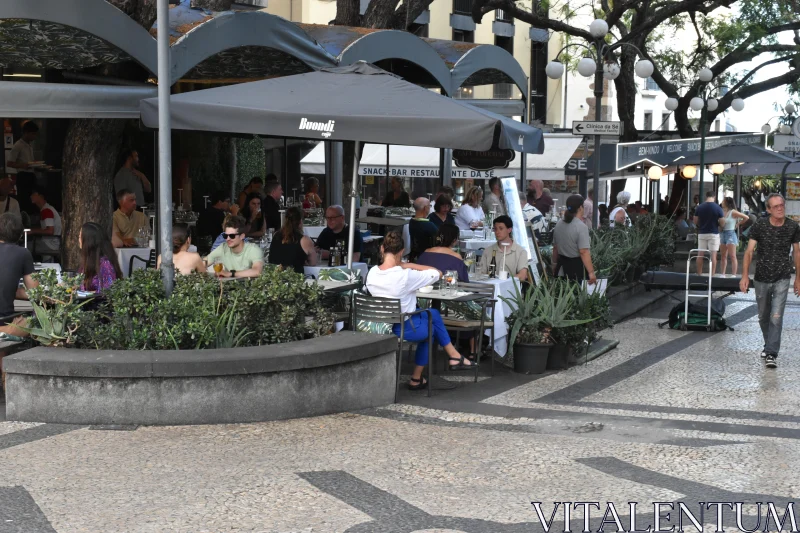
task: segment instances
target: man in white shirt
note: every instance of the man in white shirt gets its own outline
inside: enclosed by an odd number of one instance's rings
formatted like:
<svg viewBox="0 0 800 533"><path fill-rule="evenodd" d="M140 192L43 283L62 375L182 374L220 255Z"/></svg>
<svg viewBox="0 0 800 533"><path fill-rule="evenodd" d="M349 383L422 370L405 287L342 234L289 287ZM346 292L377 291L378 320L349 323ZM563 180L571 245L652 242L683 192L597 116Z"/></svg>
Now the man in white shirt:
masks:
<svg viewBox="0 0 800 533"><path fill-rule="evenodd" d="M39 128L33 121L26 121L22 127L22 136L13 146L6 164L10 169L10 173L16 174L16 181L17 195L22 209L31 214L34 212L34 207L30 202L30 196L35 184L36 177L34 173L30 171L30 164L35 160L33 148L32 144L38 136Z"/></svg>
<svg viewBox="0 0 800 533"><path fill-rule="evenodd" d="M62 228L61 219L56 209L51 206L47 201L43 192L39 190L34 190L30 197L31 202L39 209L40 219L40 228L34 228L29 231L33 235L42 235L43 237L37 240L34 248L34 252L50 257L60 255L60 239Z"/></svg>
<svg viewBox="0 0 800 533"><path fill-rule="evenodd" d="M11 197L10 193L13 188L13 183L11 179L5 178L0 180L0 214L3 214L7 212L20 214L20 209L18 201Z"/></svg>
<svg viewBox="0 0 800 533"><path fill-rule="evenodd" d="M533 190L528 190L526 194L526 201L522 207L522 211L526 224L530 226L537 241L540 240L542 234L547 232L548 226L543 214L533 204L536 198L536 192Z"/></svg>

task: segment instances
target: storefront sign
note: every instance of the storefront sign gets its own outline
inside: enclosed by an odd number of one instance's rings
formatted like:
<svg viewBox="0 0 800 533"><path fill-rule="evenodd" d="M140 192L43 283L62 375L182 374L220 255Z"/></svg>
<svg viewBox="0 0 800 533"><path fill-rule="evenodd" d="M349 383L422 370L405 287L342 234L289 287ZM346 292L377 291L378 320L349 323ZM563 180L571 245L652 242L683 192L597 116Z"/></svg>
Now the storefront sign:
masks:
<svg viewBox="0 0 800 533"><path fill-rule="evenodd" d="M453 159L457 166L469 168L478 171L487 171L492 169L507 168L509 164L515 157L515 152L512 150L501 150L477 151L461 150L455 149L452 154Z"/></svg>
<svg viewBox="0 0 800 533"><path fill-rule="evenodd" d="M791 135L775 134L774 139L773 150L780 152L800 152L800 138ZM796 121L796 123L800 123L800 121Z"/></svg>
<svg viewBox="0 0 800 533"><path fill-rule="evenodd" d="M587 172L587 168L588 160L584 158L570 158L565 166L565 174L572 176L585 176Z"/></svg>
<svg viewBox="0 0 800 533"><path fill-rule="evenodd" d="M394 176L406 178L439 178L439 168L407 167L399 167L389 166L389 176L394 177ZM495 175L493 170L483 171L461 168L452 168L452 179L487 179L491 178ZM385 166L369 166L361 165L359 168L359 175L364 176L387 176L387 170Z"/></svg>
<svg viewBox="0 0 800 533"><path fill-rule="evenodd" d="M680 159L700 152L701 138L696 138L646 142L621 143L617 144L617 153L616 170L621 170L639 163L646 162L664 167L669 165L680 164ZM706 151L733 144L765 146L765 136L761 134L743 134L720 137L707 137L705 147Z"/></svg>

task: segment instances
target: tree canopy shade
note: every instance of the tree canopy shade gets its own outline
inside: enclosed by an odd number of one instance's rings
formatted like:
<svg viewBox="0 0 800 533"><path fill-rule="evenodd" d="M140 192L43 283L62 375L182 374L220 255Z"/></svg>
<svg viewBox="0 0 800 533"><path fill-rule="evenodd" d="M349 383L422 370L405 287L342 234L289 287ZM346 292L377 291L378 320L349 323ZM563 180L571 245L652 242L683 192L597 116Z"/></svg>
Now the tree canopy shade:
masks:
<svg viewBox="0 0 800 533"><path fill-rule="evenodd" d="M320 70L316 72L180 94L171 96L172 125L174 129L245 133L282 137L307 138L334 141L360 141L384 144L411 145L484 151L495 148L540 154L544 149L543 135L539 129L440 95L407 82L368 63L359 62L353 65ZM152 98L141 101L142 122L150 128L158 124L158 100Z"/></svg>

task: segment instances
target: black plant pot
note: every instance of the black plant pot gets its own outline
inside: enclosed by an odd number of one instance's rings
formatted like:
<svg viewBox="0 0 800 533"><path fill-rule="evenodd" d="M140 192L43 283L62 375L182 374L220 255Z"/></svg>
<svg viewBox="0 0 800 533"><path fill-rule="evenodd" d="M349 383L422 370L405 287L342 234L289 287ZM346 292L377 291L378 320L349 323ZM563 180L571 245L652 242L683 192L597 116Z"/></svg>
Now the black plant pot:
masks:
<svg viewBox="0 0 800 533"><path fill-rule="evenodd" d="M570 346L561 344L557 344L552 346L547 363L547 370L562 370L568 368L572 350Z"/></svg>
<svg viewBox="0 0 800 533"><path fill-rule="evenodd" d="M552 344L516 344L513 349L514 351L514 371L518 373L529 374L540 374L546 371L550 351L553 346Z"/></svg>

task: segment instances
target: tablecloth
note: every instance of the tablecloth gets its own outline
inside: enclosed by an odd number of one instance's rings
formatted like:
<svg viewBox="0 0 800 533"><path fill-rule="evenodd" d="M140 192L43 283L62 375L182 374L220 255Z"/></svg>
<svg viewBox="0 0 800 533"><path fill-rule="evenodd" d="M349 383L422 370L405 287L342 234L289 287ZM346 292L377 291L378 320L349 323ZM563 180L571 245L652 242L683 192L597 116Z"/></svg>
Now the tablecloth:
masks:
<svg viewBox="0 0 800 533"><path fill-rule="evenodd" d="M505 357L508 344L508 328L506 322L506 318L510 315L512 308L506 303L500 299L500 296L507 297L513 297L516 293L514 286L520 283L516 277L504 280L496 279L492 279L476 282L490 284L494 286L494 299L498 301L495 305L494 324L495 324L494 347L495 352L501 357ZM487 335L491 332L487 329L486 333Z"/></svg>
<svg viewBox="0 0 800 533"><path fill-rule="evenodd" d="M326 269L331 268L346 268L346 266L342 267L329 267L326 265L320 265L316 266L304 266L304 273L307 275L313 275L315 279L319 277L319 272ZM366 279L366 276L368 272L368 267L366 263L354 262L353 265L353 269L359 271L362 277L362 280Z"/></svg>
<svg viewBox="0 0 800 533"><path fill-rule="evenodd" d="M481 249L485 249L497 242L496 239L487 240L481 239L469 239L465 240L460 240L459 243L460 249L463 251L476 251Z"/></svg>

